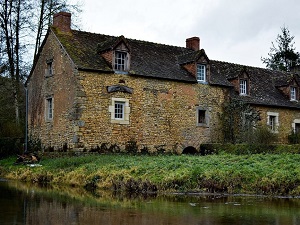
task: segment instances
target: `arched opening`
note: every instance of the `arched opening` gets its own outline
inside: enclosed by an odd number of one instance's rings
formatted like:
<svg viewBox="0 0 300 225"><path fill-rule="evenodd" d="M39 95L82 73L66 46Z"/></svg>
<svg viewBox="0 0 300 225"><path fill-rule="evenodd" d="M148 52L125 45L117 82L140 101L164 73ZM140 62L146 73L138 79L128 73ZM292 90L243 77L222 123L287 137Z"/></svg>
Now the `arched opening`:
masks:
<svg viewBox="0 0 300 225"><path fill-rule="evenodd" d="M185 148L184 149L182 153L183 154L189 154L193 155L198 153L198 152L195 147L191 146L189 146Z"/></svg>

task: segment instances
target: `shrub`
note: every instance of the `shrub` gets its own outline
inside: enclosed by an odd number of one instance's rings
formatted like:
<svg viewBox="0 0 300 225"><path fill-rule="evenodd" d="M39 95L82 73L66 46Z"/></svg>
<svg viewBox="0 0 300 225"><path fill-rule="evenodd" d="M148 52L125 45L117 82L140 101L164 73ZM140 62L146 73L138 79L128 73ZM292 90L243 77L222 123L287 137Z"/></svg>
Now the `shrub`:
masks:
<svg viewBox="0 0 300 225"><path fill-rule="evenodd" d="M28 151L31 152L37 152L41 151L42 147L41 140L37 138L30 137L28 143Z"/></svg>
<svg viewBox="0 0 300 225"><path fill-rule="evenodd" d="M125 152L128 153L133 154L137 154L138 150L138 146L136 141L135 140L131 140L127 142L125 146Z"/></svg>
<svg viewBox="0 0 300 225"><path fill-rule="evenodd" d="M277 134L273 133L269 128L270 127L265 126L261 126L254 130L253 135L253 139L249 142L253 144L253 143L261 145L269 145L277 141L278 137L277 138Z"/></svg>
<svg viewBox="0 0 300 225"><path fill-rule="evenodd" d="M18 154L22 154L24 149L24 139L22 138L0 138L0 158L4 158L8 156L10 156Z"/></svg>
<svg viewBox="0 0 300 225"><path fill-rule="evenodd" d="M289 136L288 134L288 140L290 144L300 144L300 133L295 133L293 130Z"/></svg>
<svg viewBox="0 0 300 225"><path fill-rule="evenodd" d="M270 154L300 154L300 145L296 144L297 145L273 144L268 145L252 144L222 144L206 143L200 145L200 154L203 155L219 154L224 153L232 154L236 155L255 154L267 153Z"/></svg>

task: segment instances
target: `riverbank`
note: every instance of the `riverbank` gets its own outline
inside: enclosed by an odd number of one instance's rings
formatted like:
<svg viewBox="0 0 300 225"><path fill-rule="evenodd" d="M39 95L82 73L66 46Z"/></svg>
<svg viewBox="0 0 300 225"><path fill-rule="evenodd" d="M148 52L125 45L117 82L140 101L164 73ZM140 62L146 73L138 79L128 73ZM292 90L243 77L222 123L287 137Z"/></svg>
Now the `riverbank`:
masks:
<svg viewBox="0 0 300 225"><path fill-rule="evenodd" d="M278 195L287 196L300 196L300 170L299 166L300 154L269 154L235 155L227 154L200 156L180 155L159 155L155 156L141 155L130 155L122 154L100 155L96 154L92 155L52 158L44 156L40 162L40 166L31 167L27 165L13 165L15 158L9 158L0 160L0 176L9 179L13 179L41 183L46 183L65 184L75 186L83 186L87 188L109 189L133 192L208 192L213 193Z"/></svg>

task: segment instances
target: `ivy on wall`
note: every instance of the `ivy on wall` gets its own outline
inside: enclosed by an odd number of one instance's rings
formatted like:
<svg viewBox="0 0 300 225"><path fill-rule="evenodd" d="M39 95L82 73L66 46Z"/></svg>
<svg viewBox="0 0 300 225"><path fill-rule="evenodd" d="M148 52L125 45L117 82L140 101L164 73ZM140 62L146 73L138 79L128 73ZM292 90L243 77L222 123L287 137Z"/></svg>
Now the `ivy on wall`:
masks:
<svg viewBox="0 0 300 225"><path fill-rule="evenodd" d="M220 120L222 124L223 140L226 143L241 143L248 142L246 143L252 142L254 130L260 118L259 112L254 108L244 101L238 98L233 97L224 102L223 107L223 113L220 114Z"/></svg>

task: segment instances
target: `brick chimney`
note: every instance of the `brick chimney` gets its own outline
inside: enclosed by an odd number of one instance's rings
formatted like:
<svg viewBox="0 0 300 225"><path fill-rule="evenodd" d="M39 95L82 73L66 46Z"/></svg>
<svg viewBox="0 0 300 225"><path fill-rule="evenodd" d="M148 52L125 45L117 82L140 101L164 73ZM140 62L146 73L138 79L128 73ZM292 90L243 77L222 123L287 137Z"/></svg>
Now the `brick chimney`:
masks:
<svg viewBox="0 0 300 225"><path fill-rule="evenodd" d="M200 50L200 38L198 37L190 37L192 38L187 38L186 41L186 48L188 48L192 49L196 51Z"/></svg>
<svg viewBox="0 0 300 225"><path fill-rule="evenodd" d="M71 13L64 12L60 12L56 14L54 14L53 19L53 26L59 29L63 32L70 32L71 30Z"/></svg>

